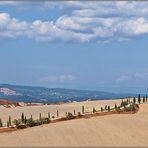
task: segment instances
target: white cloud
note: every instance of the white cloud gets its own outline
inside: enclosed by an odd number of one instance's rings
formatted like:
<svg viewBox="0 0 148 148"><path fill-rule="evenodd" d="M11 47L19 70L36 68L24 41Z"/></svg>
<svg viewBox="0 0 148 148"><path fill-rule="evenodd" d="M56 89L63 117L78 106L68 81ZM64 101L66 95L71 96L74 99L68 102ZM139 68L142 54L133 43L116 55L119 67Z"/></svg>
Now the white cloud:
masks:
<svg viewBox="0 0 148 148"><path fill-rule="evenodd" d="M116 81L119 82L123 82L132 80L132 77L129 75L122 75L124 76L120 76L119 79L118 77Z"/></svg>
<svg viewBox="0 0 148 148"><path fill-rule="evenodd" d="M39 20L35 20L31 22L27 21L21 21L17 18L14 18L7 13L0 13L0 39L7 38L15 38L25 36L25 37L33 39L37 41L41 41L48 42L58 40L68 42L66 41L79 42L87 42L96 41L99 43L108 43L112 41L128 41L135 37L144 35L148 35L148 2L127 2L123 1L117 2L92 2L88 1L84 2L76 1L69 1L65 2L45 2L43 5L45 9L61 9L61 15L55 21L49 20L45 21ZM24 7L28 4L23 3ZM0 3L1 5L5 5L5 3ZM65 12L65 8L67 11ZM11 3L16 4L17 3Z"/></svg>
<svg viewBox="0 0 148 148"><path fill-rule="evenodd" d="M148 80L148 72L144 72L142 73L136 73L129 75L123 75L116 79L116 82L131 82L135 81L136 82L140 81L144 81Z"/></svg>
<svg viewBox="0 0 148 148"><path fill-rule="evenodd" d="M41 78L40 81L45 82L50 82L54 83L55 81L56 83L60 82L58 83L69 82L73 81L77 78L73 75L70 74L66 75L61 75L55 76L57 75L52 76L52 75L47 77Z"/></svg>

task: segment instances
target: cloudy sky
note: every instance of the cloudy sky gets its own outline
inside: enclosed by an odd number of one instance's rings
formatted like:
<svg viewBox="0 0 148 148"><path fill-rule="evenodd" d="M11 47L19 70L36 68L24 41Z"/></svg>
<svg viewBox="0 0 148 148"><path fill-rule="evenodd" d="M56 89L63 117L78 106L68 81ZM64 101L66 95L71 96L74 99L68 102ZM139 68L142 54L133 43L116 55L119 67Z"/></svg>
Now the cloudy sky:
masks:
<svg viewBox="0 0 148 148"><path fill-rule="evenodd" d="M119 1L105 2L75 1L37 2L15 2L11 1L5 2L0 1L0 6L0 83L5 83L25 85L35 85L51 87L57 87L81 89L100 90L119 92L148 92L148 6L148 2L134 2Z"/></svg>

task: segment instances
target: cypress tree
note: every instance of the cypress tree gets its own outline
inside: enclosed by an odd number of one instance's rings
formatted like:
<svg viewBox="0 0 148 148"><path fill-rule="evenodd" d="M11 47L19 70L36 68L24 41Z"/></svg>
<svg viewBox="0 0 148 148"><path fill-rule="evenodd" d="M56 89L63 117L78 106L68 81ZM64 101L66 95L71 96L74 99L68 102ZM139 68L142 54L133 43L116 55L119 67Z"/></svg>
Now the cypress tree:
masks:
<svg viewBox="0 0 148 148"><path fill-rule="evenodd" d="M107 104L105 107L105 110L107 110Z"/></svg>
<svg viewBox="0 0 148 148"><path fill-rule="evenodd" d="M84 106L82 106L82 114L84 114Z"/></svg>
<svg viewBox="0 0 148 148"><path fill-rule="evenodd" d="M48 112L48 117L50 120L50 112Z"/></svg>
<svg viewBox="0 0 148 148"><path fill-rule="evenodd" d="M59 117L59 111L57 109L57 117Z"/></svg>
<svg viewBox="0 0 148 148"><path fill-rule="evenodd" d="M140 105L141 99L141 97L139 93L138 98L138 102Z"/></svg>
<svg viewBox="0 0 148 148"><path fill-rule="evenodd" d="M22 123L24 123L24 115L23 111L21 117Z"/></svg>
<svg viewBox="0 0 148 148"><path fill-rule="evenodd" d="M101 112L103 112L103 107L101 107Z"/></svg>
<svg viewBox="0 0 148 148"><path fill-rule="evenodd" d="M0 127L3 127L3 124L1 118L0 119Z"/></svg>
<svg viewBox="0 0 148 148"><path fill-rule="evenodd" d="M143 96L143 103L145 103L145 96Z"/></svg>
<svg viewBox="0 0 148 148"><path fill-rule="evenodd" d="M9 121L9 126L11 126L11 116L9 116L9 120L8 123Z"/></svg>
<svg viewBox="0 0 148 148"><path fill-rule="evenodd" d="M110 111L110 106L108 106L108 111Z"/></svg>
<svg viewBox="0 0 148 148"><path fill-rule="evenodd" d="M76 113L74 108L74 110L74 116Z"/></svg>
<svg viewBox="0 0 148 148"><path fill-rule="evenodd" d="M93 107L93 113L97 112L96 111L95 107Z"/></svg>
<svg viewBox="0 0 148 148"><path fill-rule="evenodd" d="M115 103L115 110L117 110L117 105Z"/></svg>
<svg viewBox="0 0 148 148"><path fill-rule="evenodd" d="M24 121L25 125L27 122L27 117L25 116Z"/></svg>
<svg viewBox="0 0 148 148"><path fill-rule="evenodd" d="M136 102L136 98L134 96L133 101L134 105Z"/></svg>
<svg viewBox="0 0 148 148"><path fill-rule="evenodd" d="M42 120L42 116L40 112L39 117L40 122Z"/></svg>
<svg viewBox="0 0 148 148"><path fill-rule="evenodd" d="M9 121L7 121L7 126L9 129L10 124L9 126Z"/></svg>
<svg viewBox="0 0 148 148"><path fill-rule="evenodd" d="M31 121L33 121L33 116L31 114Z"/></svg>

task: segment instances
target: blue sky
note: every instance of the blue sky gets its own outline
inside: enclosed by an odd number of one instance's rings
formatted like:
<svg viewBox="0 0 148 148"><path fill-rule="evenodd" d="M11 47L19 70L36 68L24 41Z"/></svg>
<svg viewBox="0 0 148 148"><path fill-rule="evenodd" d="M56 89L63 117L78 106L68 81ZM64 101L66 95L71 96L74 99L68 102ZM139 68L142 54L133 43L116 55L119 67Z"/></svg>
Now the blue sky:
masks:
<svg viewBox="0 0 148 148"><path fill-rule="evenodd" d="M147 62L148 56L148 2L127 2L123 1L117 2L81 2L77 1L47 2L38 3L18 2L8 1L10 2L0 2L0 65L1 69L0 74L0 83L5 83L25 85L56 87L80 89L99 90L118 92L127 92L146 93L148 89L148 66Z"/></svg>

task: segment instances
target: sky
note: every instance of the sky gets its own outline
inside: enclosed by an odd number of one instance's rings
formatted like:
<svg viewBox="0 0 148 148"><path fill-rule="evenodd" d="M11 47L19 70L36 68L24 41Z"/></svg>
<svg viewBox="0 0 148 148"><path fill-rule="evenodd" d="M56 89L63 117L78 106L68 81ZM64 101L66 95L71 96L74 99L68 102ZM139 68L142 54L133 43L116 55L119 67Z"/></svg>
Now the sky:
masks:
<svg viewBox="0 0 148 148"><path fill-rule="evenodd" d="M124 1L99 1L55 1L33 2L1 1L0 4L0 83L5 84L11 84L52 87L57 88L67 88L93 90L97 90L124 93L128 92L135 93L148 93L148 9L148 2L139 2L134 1L130 2Z"/></svg>

